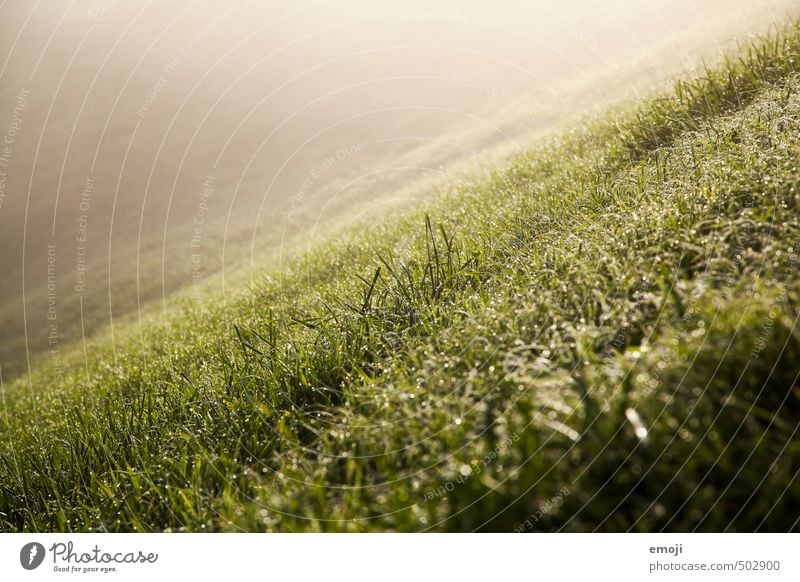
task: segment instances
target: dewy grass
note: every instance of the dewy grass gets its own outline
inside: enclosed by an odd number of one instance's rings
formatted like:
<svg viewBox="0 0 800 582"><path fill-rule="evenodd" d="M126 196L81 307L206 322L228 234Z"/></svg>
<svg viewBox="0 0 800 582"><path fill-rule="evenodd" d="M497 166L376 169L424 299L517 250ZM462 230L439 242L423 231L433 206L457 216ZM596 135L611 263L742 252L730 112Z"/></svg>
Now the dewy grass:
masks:
<svg viewBox="0 0 800 582"><path fill-rule="evenodd" d="M167 322L129 330L116 352L99 340L87 367L82 350L5 388L5 409L0 421L0 527L5 530L279 530L284 531L487 530L510 531L797 530L800 513L798 306L800 82L795 72L800 51L800 29L794 25L694 80L678 82L674 92L585 128L446 198L426 216L412 216L321 249L230 302L189 305Z"/></svg>

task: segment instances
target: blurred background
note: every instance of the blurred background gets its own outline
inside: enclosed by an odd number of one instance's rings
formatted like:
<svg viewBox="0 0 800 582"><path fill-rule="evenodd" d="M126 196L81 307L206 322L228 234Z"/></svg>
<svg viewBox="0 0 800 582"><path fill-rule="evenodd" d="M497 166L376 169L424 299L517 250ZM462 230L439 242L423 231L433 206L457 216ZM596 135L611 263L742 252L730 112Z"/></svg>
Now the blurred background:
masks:
<svg viewBox="0 0 800 582"><path fill-rule="evenodd" d="M715 55L737 41L765 31L795 9L789 0L672 0L388 1L237 1L6 0L0 4L0 370L5 381L23 373L39 359L121 320L130 321L157 311L173 294L195 300L209 293L226 293L313 245L359 223L374 222L409 207L422 205L452 184L487 171L502 158L546 140L549 133L617 103L657 90L676 74L698 65L697 55Z"/></svg>

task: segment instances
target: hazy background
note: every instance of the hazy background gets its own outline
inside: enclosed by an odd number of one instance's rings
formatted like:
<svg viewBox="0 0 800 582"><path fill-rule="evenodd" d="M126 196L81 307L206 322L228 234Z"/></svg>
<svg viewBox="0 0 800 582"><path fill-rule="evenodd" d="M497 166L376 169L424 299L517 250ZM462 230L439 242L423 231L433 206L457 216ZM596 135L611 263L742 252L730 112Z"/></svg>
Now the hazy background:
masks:
<svg viewBox="0 0 800 582"><path fill-rule="evenodd" d="M688 0L388 1L131 1L6 0L0 3L0 199L0 365L5 380L26 370L28 363L99 330L120 317L133 317L178 291L199 297L208 278L220 273L261 271L356 222L376 220L433 197L438 187L483 170L507 153L530 145L558 126L665 83L670 76L777 22L783 22L794 2L786 0ZM226 277L226 286L243 279Z"/></svg>

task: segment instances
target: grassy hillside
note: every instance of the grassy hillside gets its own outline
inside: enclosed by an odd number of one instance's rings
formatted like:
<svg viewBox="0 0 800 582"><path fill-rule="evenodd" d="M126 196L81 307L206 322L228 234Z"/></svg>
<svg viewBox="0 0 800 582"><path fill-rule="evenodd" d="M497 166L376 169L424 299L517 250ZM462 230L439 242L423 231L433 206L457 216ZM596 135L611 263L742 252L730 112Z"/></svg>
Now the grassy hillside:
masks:
<svg viewBox="0 0 800 582"><path fill-rule="evenodd" d="M0 429L0 525L6 530L273 530L277 531L490 530L509 531L798 530L800 515L800 406L799 249L800 25L755 44L699 78L677 83L673 92L574 131L445 199L429 215L404 218L318 250L226 303L187 304L179 316L117 340L116 351L102 342L89 346L91 362L74 352L30 378L5 389Z"/></svg>
<svg viewBox="0 0 800 582"><path fill-rule="evenodd" d="M224 277L226 285L255 262L259 273L341 231L353 221L374 222L402 212L404 203L423 206L443 184L454 182L559 129L580 115L593 114L658 85L705 57L715 61L720 48L800 12L796 0L656 0L646 3L608 0L594 7L583 0L514 0L497 5L478 0L442 0L433 11L424 1L359 0L298 6L296 1L115 3L96 15L96 0L75 0L50 11L26 0L6 0L0 8L0 132L19 125L0 183L0 363L6 382L27 373L59 350L105 330L147 317L180 294L199 293ZM55 294L57 338L47 318ZM55 245L55 275L48 271L51 245Z"/></svg>

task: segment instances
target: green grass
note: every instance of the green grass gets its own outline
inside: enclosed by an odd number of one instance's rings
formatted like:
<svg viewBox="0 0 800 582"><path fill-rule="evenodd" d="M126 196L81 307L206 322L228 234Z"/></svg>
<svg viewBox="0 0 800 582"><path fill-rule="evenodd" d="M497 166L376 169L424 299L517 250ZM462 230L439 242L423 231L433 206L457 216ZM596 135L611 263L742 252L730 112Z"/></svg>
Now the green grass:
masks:
<svg viewBox="0 0 800 582"><path fill-rule="evenodd" d="M4 413L0 418L0 527L5 530L376 531L392 530L603 531L711 531L798 530L800 514L800 356L798 253L800 249L800 76L800 27L796 25L756 43L698 78L677 83L674 91L580 128L446 197L429 214L408 216L320 249L229 300L186 305L168 321L117 333L117 352L101 340L91 346L87 365L82 350L65 355L59 368L44 366L30 378L5 387Z"/></svg>

